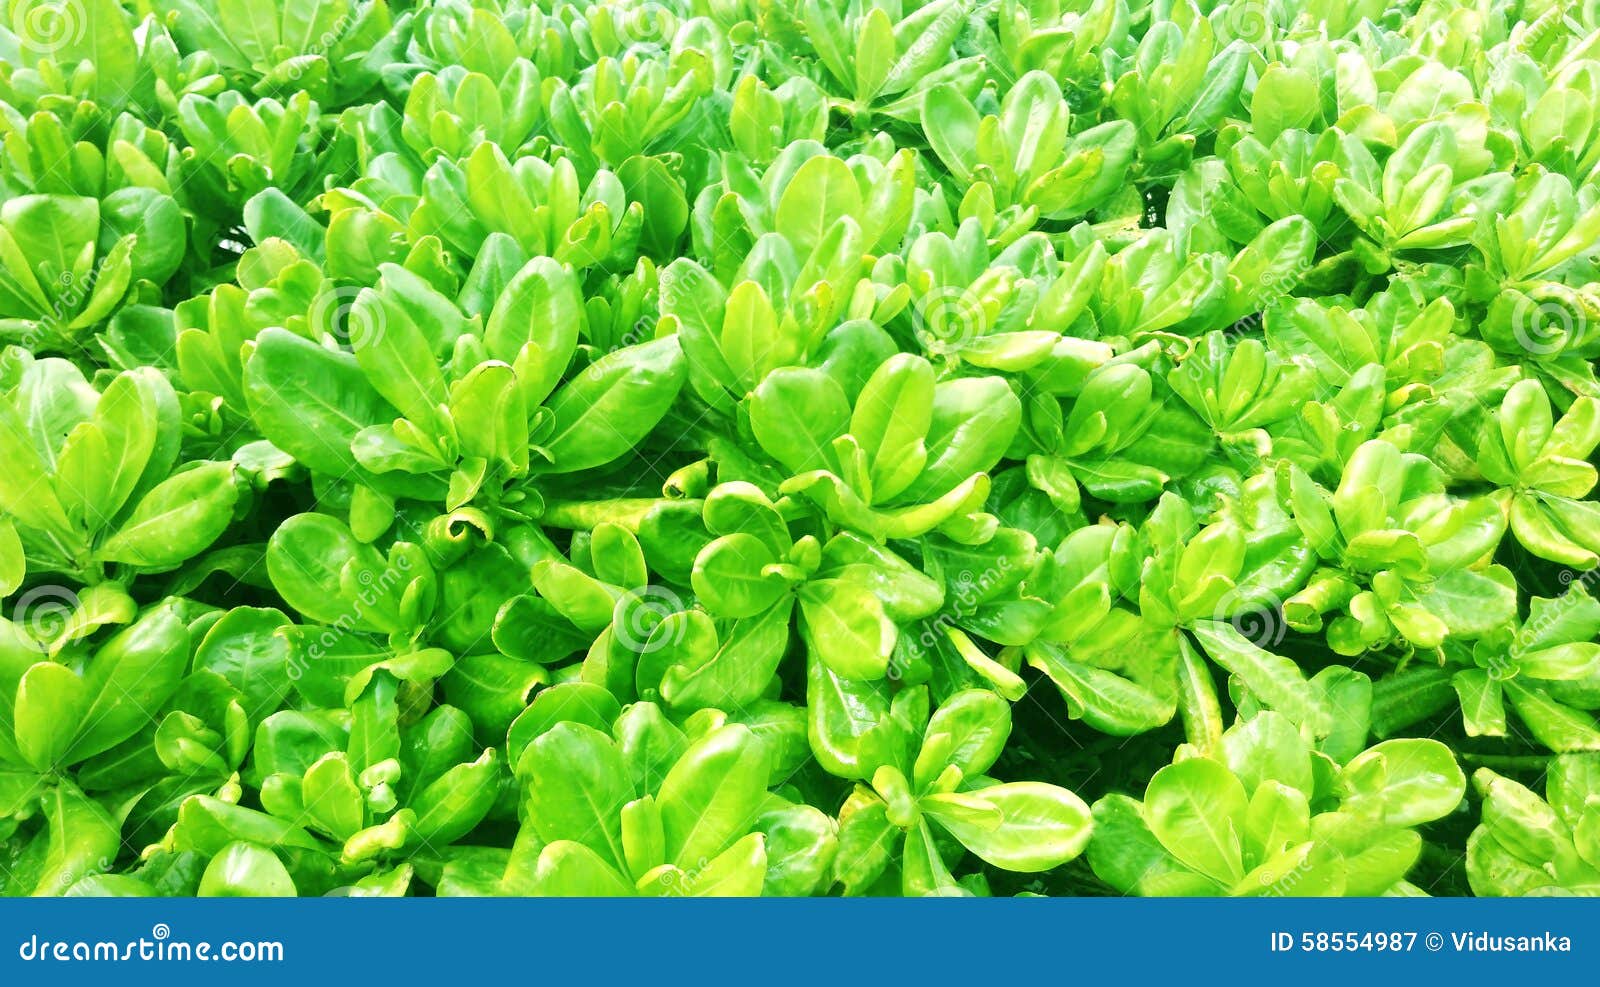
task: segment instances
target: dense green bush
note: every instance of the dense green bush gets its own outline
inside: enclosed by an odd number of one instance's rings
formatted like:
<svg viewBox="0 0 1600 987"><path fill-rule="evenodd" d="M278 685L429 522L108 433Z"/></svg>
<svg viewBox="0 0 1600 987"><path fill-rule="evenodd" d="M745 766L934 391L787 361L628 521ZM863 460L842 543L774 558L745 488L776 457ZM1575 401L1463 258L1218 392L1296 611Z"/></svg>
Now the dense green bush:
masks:
<svg viewBox="0 0 1600 987"><path fill-rule="evenodd" d="M1600 379L1600 4L1499 0L610 0L3 0L0 11L0 663L0 889L9 894L1520 894L1600 891L1600 568Z"/></svg>

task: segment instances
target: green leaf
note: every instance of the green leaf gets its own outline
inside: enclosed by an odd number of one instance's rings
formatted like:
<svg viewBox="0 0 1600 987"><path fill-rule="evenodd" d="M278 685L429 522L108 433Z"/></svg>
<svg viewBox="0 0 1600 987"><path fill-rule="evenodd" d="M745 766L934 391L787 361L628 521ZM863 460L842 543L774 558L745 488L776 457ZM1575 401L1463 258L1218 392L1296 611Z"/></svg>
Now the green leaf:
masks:
<svg viewBox="0 0 1600 987"><path fill-rule="evenodd" d="M1059 787L1038 782L1014 782L994 785L976 790L976 797L1000 810L999 823L992 827L978 826L929 804L927 813L968 849L992 865L1008 870L1031 873L1049 870L1079 856L1088 844L1091 830L1090 809L1076 795Z"/></svg>
<svg viewBox="0 0 1600 987"><path fill-rule="evenodd" d="M610 463L631 449L653 429L669 409L686 379L685 361L677 340L669 337L620 349L602 358L559 389L547 403L554 423L549 438L542 443L552 463L542 470L553 473L570 473Z"/></svg>
<svg viewBox="0 0 1600 987"><path fill-rule="evenodd" d="M1145 817L1153 834L1174 858L1229 886L1244 876L1240 839L1248 805L1247 794L1239 781L1223 764L1198 756L1163 768L1152 777L1145 794Z"/></svg>

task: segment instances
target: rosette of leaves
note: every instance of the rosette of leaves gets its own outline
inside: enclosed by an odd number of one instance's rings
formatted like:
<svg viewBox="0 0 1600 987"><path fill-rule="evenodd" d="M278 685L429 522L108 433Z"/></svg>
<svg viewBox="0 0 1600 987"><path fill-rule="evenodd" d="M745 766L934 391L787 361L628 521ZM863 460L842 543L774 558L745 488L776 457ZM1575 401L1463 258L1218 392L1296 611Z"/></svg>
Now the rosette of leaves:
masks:
<svg viewBox="0 0 1600 987"><path fill-rule="evenodd" d="M297 668L296 689L316 704L340 707L349 680L366 668L391 658L407 662L417 670L414 681L430 683L450 667L452 655L430 645L430 632L454 615L440 609L440 578L424 545L398 537L388 541L387 550L359 540L347 523L324 513L303 513L285 520L269 539L264 557L273 590L306 621L281 630L291 645L291 659Z"/></svg>
<svg viewBox="0 0 1600 987"><path fill-rule="evenodd" d="M829 112L828 96L818 85L803 75L792 76L774 87L754 74L742 76L732 88L728 124L733 145L753 165L767 165L792 145L805 141L822 142L827 135Z"/></svg>
<svg viewBox="0 0 1600 987"><path fill-rule="evenodd" d="M69 619L52 648L105 623L126 623L136 609L126 590L141 574L167 572L204 551L228 530L248 493L234 462L181 462L179 408L172 387L160 373L148 368L117 374L98 391L76 366L60 358L36 359L11 349L0 400L0 449L9 465L0 484L0 502L7 515L0 523L0 579L8 595L28 580L63 575L90 589L81 594L82 612Z"/></svg>
<svg viewBox="0 0 1600 987"><path fill-rule="evenodd" d="M996 526L993 517L981 512L989 487L988 474L1010 444L1020 419L1020 403L1004 378L960 378L938 382L930 362L913 354L896 354L864 376L841 381L826 368L786 367L767 374L748 403L750 427L758 448L783 469L779 492L812 504L834 524L874 540L916 537L938 529L967 540L980 541Z"/></svg>
<svg viewBox="0 0 1600 987"><path fill-rule="evenodd" d="M1062 220L1076 218L1101 207L1125 186L1127 173L1136 159L1136 126L1126 120L1112 120L1072 132L1072 113L1056 80L1043 71L1031 71L1020 77L1005 93L996 114L982 115L967 95L947 82L930 88L922 105L921 122L931 147L959 185L954 190L964 197L980 195L1001 211L1016 210L1024 213L1011 221L1032 225L1033 219Z"/></svg>
<svg viewBox="0 0 1600 987"><path fill-rule="evenodd" d="M26 111L77 104L76 111L91 119L124 108L139 85L140 69L131 14L114 0L21 0L7 6L3 25L8 64L14 67L0 87L0 98ZM95 30L85 30L86 23L93 23Z"/></svg>
<svg viewBox="0 0 1600 987"><path fill-rule="evenodd" d="M259 790L259 809L200 794L185 800L157 851L209 861L200 889L218 886L230 855L245 854L250 862L236 878L235 895L298 894L404 895L417 882L436 887L450 859L472 856L476 848L459 842L494 808L505 772L494 749L477 750L466 715L442 704L419 718L399 709L394 676L380 668L351 689L358 693L348 710L281 711L259 725L245 777Z"/></svg>
<svg viewBox="0 0 1600 987"><path fill-rule="evenodd" d="M1484 174L1473 157L1463 153L1457 131L1446 121L1432 121L1414 128L1382 165L1362 140L1350 134L1340 143L1340 175L1333 187L1336 201L1363 235L1352 242L1351 253L1367 272L1380 275L1394 267L1399 254L1456 247L1471 241L1483 215L1493 215L1510 206L1513 193L1511 177L1503 173Z"/></svg>
<svg viewBox="0 0 1600 987"><path fill-rule="evenodd" d="M346 870L387 872L404 887L396 869L419 868L428 883L437 885L439 873L459 844L494 808L506 770L496 748L478 748L468 715L451 705L435 705L424 714L402 705L401 680L381 665L347 683L348 740L328 745L328 736L289 713L269 718L260 728L251 767L265 812L337 847L337 864Z"/></svg>
<svg viewBox="0 0 1600 987"><path fill-rule="evenodd" d="M13 291L29 298L33 281L52 304L37 331L36 348L63 344L50 334L80 334L95 321L85 310L99 305L155 301L184 261L188 234L165 172L174 152L170 138L127 111L95 127L60 112L39 111L27 116L4 114L4 152L0 156L0 181L16 204L10 207L5 225L16 247L33 263L8 275Z"/></svg>
<svg viewBox="0 0 1600 987"><path fill-rule="evenodd" d="M1066 401L1053 395L1034 394L1027 404L1022 433L1029 441L1024 450L1013 448L1014 458L1024 459L1030 483L1048 495L1063 512L1077 513L1085 496L1114 505L1138 505L1156 500L1168 482L1192 473L1206 462L1213 450L1213 440L1199 420L1178 402L1169 400L1173 394L1204 400L1192 387L1169 388L1160 377L1132 359L1116 358L1091 370Z"/></svg>
<svg viewBox="0 0 1600 987"><path fill-rule="evenodd" d="M424 72L413 80L406 98L400 130L401 137L424 166L441 159L466 160L481 143L493 143L514 160L533 138L543 117L542 80L538 69L526 58L518 58L495 77L450 64L436 73Z"/></svg>
<svg viewBox="0 0 1600 987"><path fill-rule="evenodd" d="M1590 249L1600 233L1600 208L1591 186L1574 187L1573 181L1565 174L1533 169L1521 176L1512 192L1514 207L1477 229L1474 243L1482 253L1486 273L1506 286L1532 285L1542 280L1562 281L1570 262Z"/></svg>
<svg viewBox="0 0 1600 987"><path fill-rule="evenodd" d="M1497 366L1492 354L1480 342L1456 336L1457 310L1448 298L1428 298L1427 289L1417 281L1399 280L1358 307L1299 298L1269 311L1264 324L1270 348L1310 370L1315 400L1305 405L1298 417L1287 420L1271 430L1283 451L1320 479L1331 480L1360 443L1376 436L1438 450L1437 460L1453 474L1464 470L1472 442L1468 431L1485 394L1495 394L1516 380L1516 368Z"/></svg>
<svg viewBox="0 0 1600 987"><path fill-rule="evenodd" d="M1280 710L1320 736L1332 729L1326 696L1290 659L1268 652L1239 629L1259 620L1274 621L1276 602L1303 582L1313 563L1307 550L1262 484L1254 484L1221 519L1201 527L1193 507L1173 494L1165 495L1140 529L1099 523L1070 533L1053 555L1053 564L1036 577L1034 591L1053 605L1024 651L1030 664L1042 670L1063 693L1071 715L1116 736L1158 728L1180 712L1191 740L1209 745L1222 730L1215 685L1205 657L1230 672L1244 691L1266 706Z"/></svg>
<svg viewBox="0 0 1600 987"><path fill-rule="evenodd" d="M1544 388L1537 380L1522 380L1508 390L1495 415L1486 417L1476 463L1484 478L1502 488L1493 495L1507 513L1511 531L1526 550L1542 558L1582 569L1592 568L1600 559L1600 505L1587 498L1599 478L1589 459L1600 440L1600 402L1586 396L1576 398L1561 417L1555 417Z"/></svg>
<svg viewBox="0 0 1600 987"><path fill-rule="evenodd" d="M961 883L950 870L968 853L1001 870L1026 873L1047 871L1079 856L1089 842L1091 824L1088 806L1066 788L1035 781L1001 782L986 775L1003 748L1012 728L1009 702L986 690L965 690L949 696L929 717L927 692L919 687L903 692L857 772L867 772L839 812L839 850L833 876L846 894L962 895L984 890L983 883Z"/></svg>
<svg viewBox="0 0 1600 987"><path fill-rule="evenodd" d="M312 139L319 127L319 108L305 90L297 89L282 100L265 96L254 101L230 88L213 96L191 93L179 101L175 123L184 141L174 169L181 180L175 183L180 202L203 224L195 233L196 242L208 242L202 233L231 229L239 222L239 209L245 201L271 187L297 202L309 197L316 172L317 146Z"/></svg>
<svg viewBox="0 0 1600 987"><path fill-rule="evenodd" d="M1398 640L1419 649L1436 649L1448 638L1479 638L1515 615L1516 600L1513 578L1504 567L1488 563L1506 527L1505 511L1493 497L1455 498L1444 491L1440 469L1420 455L1405 453L1382 439L1361 444L1349 461L1337 489L1329 496L1298 468L1288 467L1288 499L1295 519L1321 563L1304 589L1285 601L1283 610L1289 626L1304 633L1321 630L1326 614L1338 614L1326 625L1329 644L1337 653L1354 654Z"/></svg>
<svg viewBox="0 0 1600 987"><path fill-rule="evenodd" d="M903 271L881 262L874 269L875 283L892 273L899 286L884 295L875 318L881 318L896 293L906 293L911 333L926 354L953 375L961 367L1016 373L1035 370L1053 391L1058 385L1051 375L1062 364L1096 360L1102 346L1064 335L1080 316L1097 286L1107 252L1097 241L1080 250L1073 244L1062 248L1071 258L1058 260L1056 246L1044 235L1033 231L1016 238L996 253L988 239L998 220L991 214L964 218L953 236L937 230L924 233L908 245Z"/></svg>
<svg viewBox="0 0 1600 987"><path fill-rule="evenodd" d="M1135 126L1140 173L1156 179L1185 169L1200 142L1237 108L1251 53L1249 46L1237 40L1221 46L1211 25L1192 2L1175 3L1166 17L1153 20L1131 53L1108 52L1107 74L1113 81L1108 103L1118 116Z"/></svg>
<svg viewBox="0 0 1600 987"><path fill-rule="evenodd" d="M1478 229L1475 242L1483 257L1483 268L1468 268L1469 281L1483 293L1494 292L1478 329L1483 339L1500 352L1526 364L1567 391L1595 397L1600 388L1587 361L1595 356L1597 303L1592 290L1594 264L1590 248L1600 233L1600 208L1591 185L1575 186L1566 175L1535 168L1519 178L1514 193L1515 207Z"/></svg>
<svg viewBox="0 0 1600 987"><path fill-rule="evenodd" d="M663 734L653 725L645 732L659 739L681 733L692 739L728 724L739 724L754 734L764 748L770 787L794 794L790 786L809 785L811 774L802 774L810 758L804 708L773 698L759 698L744 704L728 702L725 707L670 707L648 700L622 703L606 686L583 680L580 676L571 676L536 692L503 734L508 763L521 779L526 776L521 766L531 743L557 723L571 721L584 724L613 737L634 730L623 721L645 719L672 727Z"/></svg>
<svg viewBox="0 0 1600 987"><path fill-rule="evenodd" d="M971 5L965 0L935 0L897 18L886 9L873 5L853 4L841 9L822 0L804 0L798 11L773 14L788 21L818 59L817 81L829 89L834 108L850 119L857 132L865 131L880 116L912 123L920 117L926 96L938 85L949 85L970 99L984 82L983 63L979 56L950 57L955 40L962 34Z"/></svg>
<svg viewBox="0 0 1600 987"><path fill-rule="evenodd" d="M1181 183L1168 200L1168 229L1187 238L1190 252L1214 251L1227 261L1221 273L1221 290L1207 295L1178 328L1186 333L1232 327L1244 320L1252 320L1290 294L1314 270L1312 262L1318 243L1317 231L1304 217L1291 216L1268 225L1236 251L1230 243L1205 236L1206 227L1194 222L1211 211L1202 198L1201 208L1195 211ZM1198 166L1188 174L1202 173Z"/></svg>
<svg viewBox="0 0 1600 987"><path fill-rule="evenodd" d="M1591 711L1600 708L1600 644L1600 605L1581 582L1558 598L1532 597L1526 618L1466 646L1447 646L1446 655L1452 659L1450 678L1460 705L1464 725L1469 736L1508 737L1507 703L1537 742L1558 753L1600 750L1600 734ZM1420 718L1429 712L1427 703L1416 702L1410 712Z"/></svg>
<svg viewBox="0 0 1600 987"><path fill-rule="evenodd" d="M81 194L41 193L12 196L0 207L0 256L6 259L6 275L0 279L0 338L26 346L31 352L83 354L91 333L139 295L136 285L162 283L170 277L183 257L184 227L173 200L156 189L130 186L100 198Z"/></svg>
<svg viewBox="0 0 1600 987"><path fill-rule="evenodd" d="M154 350L163 352L157 365L169 370L182 386L179 399L192 426L227 442L235 436L249 442L259 434L249 419L250 409L245 394L245 366L257 336L270 326L308 337L320 332L314 323L327 323L327 305L317 305L318 298L335 297L319 264L282 237L262 235L259 244L241 253L233 280L176 304L169 315L148 320L137 328L113 324L106 340L137 360ZM251 210L247 209L247 229L252 229Z"/></svg>
<svg viewBox="0 0 1600 987"><path fill-rule="evenodd" d="M705 499L703 519L711 539L696 556L690 581L698 601L713 618L733 622L724 651L666 673L662 688L670 695L703 674L727 675L741 669L749 687L764 687L782 657L790 615L797 612L799 633L813 664L821 666L827 677L878 681L888 672L902 622L930 616L942 603L942 587L888 548L844 530L822 541L814 534L793 535L781 509L750 483L732 482L717 485Z"/></svg>
<svg viewBox="0 0 1600 987"><path fill-rule="evenodd" d="M785 780L774 776L772 743L755 730L709 711L679 728L648 702L618 710L613 699L608 710L599 703L575 703L520 723L523 744L515 768L523 793L521 831L508 859L502 886L517 893L563 896L661 896L808 895L820 889L836 849L835 823L820 811L770 790Z"/></svg>
<svg viewBox="0 0 1600 987"><path fill-rule="evenodd" d="M1096 802L1089 861L1097 877L1122 893L1146 896L1200 895L1259 896L1370 896L1419 893L1404 879L1422 852L1423 840L1415 828L1456 811L1467 783L1449 748L1434 740L1408 739L1382 741L1341 764L1309 746L1291 722L1275 713L1262 712L1229 728L1213 755L1181 747L1176 761L1152 776L1141 800L1115 793Z"/></svg>
<svg viewBox="0 0 1600 987"><path fill-rule="evenodd" d="M1566 754L1550 759L1545 778L1545 798L1516 781L1483 767L1473 774L1473 784L1482 799L1482 818L1467 840L1466 870L1473 893L1484 896L1600 896L1600 848L1597 844L1597 796L1600 792L1600 762L1594 754Z"/></svg>
<svg viewBox="0 0 1600 987"><path fill-rule="evenodd" d="M1271 454L1273 441L1266 428L1290 417L1303 405L1312 372L1256 339L1244 338L1230 342L1222 332L1212 332L1201 338L1193 350L1166 376L1168 385L1213 431L1226 451L1250 459Z"/></svg>
<svg viewBox="0 0 1600 987"><path fill-rule="evenodd" d="M732 63L725 41L714 29L680 32L665 57L646 57L630 52L617 57L604 56L580 72L574 81L556 80L548 97L548 131L566 149L584 174L620 166L630 158L670 148L673 138L702 106L701 99L731 75Z"/></svg>
<svg viewBox="0 0 1600 987"><path fill-rule="evenodd" d="M135 757L181 756L171 730L162 738L174 742L154 752L147 736L123 746L153 722L183 681L189 663L191 640L187 608L181 601L170 600L121 621L130 625L100 640L76 640L51 658L23 627L9 621L0 624L0 824L12 855L5 886L7 894L60 894L83 875L110 869L121 852L122 810L83 793L82 781L92 788L109 779L113 786L132 785L135 801L140 795L137 772L122 772L117 752L126 749Z"/></svg>
<svg viewBox="0 0 1600 987"><path fill-rule="evenodd" d="M663 338L613 351L562 383L582 332L581 298L573 272L548 258L537 258L509 279L482 328L426 279L399 265L382 265L378 284L355 295L345 324L354 352L326 347L285 330L271 328L259 335L245 369L245 392L254 423L269 440L309 468L335 479L354 477L384 497L410 496L442 503L450 511L473 501L491 513L537 517L542 501L537 488L521 482L538 474L557 475L599 467L630 452L668 410L684 380L684 361L675 338Z"/></svg>
<svg viewBox="0 0 1600 987"><path fill-rule="evenodd" d="M906 686L926 683L936 702L963 689L988 688L1013 701L1020 700L1028 687L1017 673L1023 658L1020 648L1034 639L1052 605L1042 598L1051 584L1039 573L1051 560L1030 531L1003 526L981 544L966 544L943 536L931 535L917 545L918 565L943 587L943 604L936 614L905 624L896 639L891 668L895 679ZM997 645L996 649L985 648L981 642Z"/></svg>
<svg viewBox="0 0 1600 987"><path fill-rule="evenodd" d="M777 151L773 160L760 171L732 157L724 163L721 181L702 188L693 198L692 231L697 255L710 259L711 269L731 285L748 279L767 285L779 277L809 291L816 278L795 279L793 268L806 265L818 274L852 278L833 285L834 299L819 297L812 304L856 305L854 279L860 276L861 254L896 255L913 219L918 204L915 156L889 142L875 141L848 155L836 155L820 139L797 139ZM764 239L775 232L787 241L799 264L783 264L777 243ZM858 318L872 313L853 311Z"/></svg>
<svg viewBox="0 0 1600 987"><path fill-rule="evenodd" d="M495 78L502 78L518 58L530 58L544 76L570 75L576 55L566 21L548 15L539 5L510 0L488 4L459 0L438 0L412 12L411 29L405 43L409 61L423 65L457 66Z"/></svg>
<svg viewBox="0 0 1600 987"><path fill-rule="evenodd" d="M274 609L239 607L228 611L200 610L188 615L188 640L194 643L192 658L169 698L150 708L150 715L135 733L108 750L85 761L75 775L83 789L122 811L123 843L141 850L159 843L188 798L197 794L235 802L241 795L240 771L254 740L253 730L293 697L289 646L280 631L292 623L286 615Z"/></svg>
<svg viewBox="0 0 1600 987"><path fill-rule="evenodd" d="M498 145L484 140L463 160L441 157L415 179L415 186L401 185L374 201L394 219L377 218L377 230L402 223L412 241L433 234L447 247L494 270L513 272L534 257L549 257L580 270L599 265L614 271L634 264L647 223L645 201L653 207L648 219L650 235L670 238L683 228L682 188L662 176L655 159L643 159L620 174L607 170L592 171L584 181L566 157L552 162L530 155L511 160Z"/></svg>
<svg viewBox="0 0 1600 987"><path fill-rule="evenodd" d="M547 539L532 532L519 536L528 546L515 553L518 560L530 560L522 589L516 589L494 615L491 636L497 651L518 666L498 663L506 676L517 666L528 674L515 677L517 682L542 682L549 676L537 666L556 666L574 655L582 655L582 664L571 669L582 680L607 689L622 702L639 697L655 701L664 693L663 678L676 663L709 661L718 649L716 630L703 620L704 613L684 611L683 594L653 580L640 539L621 522L595 519L591 527L573 532L565 556ZM764 688L771 671L746 684L746 701L754 701ZM473 678L478 663L490 668L488 658L467 658L456 670ZM597 518L605 516L609 506L600 502L581 506L598 510ZM520 571L513 567L504 571L513 584ZM472 686L460 680L463 697ZM507 710L514 716L524 703ZM457 684L447 679L447 694ZM759 665L762 659L749 655Z"/></svg>
<svg viewBox="0 0 1600 987"><path fill-rule="evenodd" d="M153 7L168 19L171 32L184 49L207 51L221 71L259 95L281 97L304 91L320 104L331 108L355 104L379 86L381 70L396 59L401 35L385 0L293 0L272 11L260 11L234 3L213 10L188 0L160 0Z"/></svg>
<svg viewBox="0 0 1600 987"><path fill-rule="evenodd" d="M1059 0L1002 0L992 27L985 23L983 33L974 32L973 43L989 60L989 69L1009 81L1031 71L1040 70L1059 80L1069 80L1084 96L1100 96L1094 89L1104 73L1096 52L1122 41L1129 29L1127 10L1113 0L1092 0L1087 4L1064 3ZM1005 66L1005 74L996 71L999 66Z"/></svg>
<svg viewBox="0 0 1600 987"><path fill-rule="evenodd" d="M618 57L635 47L665 44L673 39L685 21L688 6L682 3L638 4L583 4L564 0L554 6L550 20L562 24L580 58L591 63L604 56Z"/></svg>
<svg viewBox="0 0 1600 987"><path fill-rule="evenodd" d="M1103 267L1099 287L1088 307L1095 327L1086 335L1099 339L1125 338L1137 343L1145 335L1171 329L1207 307L1226 292L1228 258L1217 252L1189 254L1169 230L1159 228L1140 232L1133 243L1111 257Z"/></svg>
<svg viewBox="0 0 1600 987"><path fill-rule="evenodd" d="M1317 131L1289 127L1274 135L1253 132L1234 134L1235 140L1217 152L1226 166L1227 180L1212 203L1214 222L1221 233L1238 244L1248 243L1270 224L1297 215L1311 223L1321 236L1342 241L1331 218L1336 215L1332 188L1339 173L1334 155L1342 135L1336 127ZM1255 94L1259 97L1264 93L1259 83Z"/></svg>
<svg viewBox="0 0 1600 987"><path fill-rule="evenodd" d="M660 273L661 331L672 331L680 340L690 364L689 383L695 395L712 409L727 414L773 371L817 357L843 375L867 372L895 352L893 342L879 327L863 318L836 323L843 311L841 299L860 280L851 257L850 222L839 225L843 237L830 237L826 256L821 247L812 256L826 267L808 263L795 274L798 258L787 239L775 234L764 237L729 290L695 261L680 258ZM714 454L732 453L721 434L706 442Z"/></svg>

